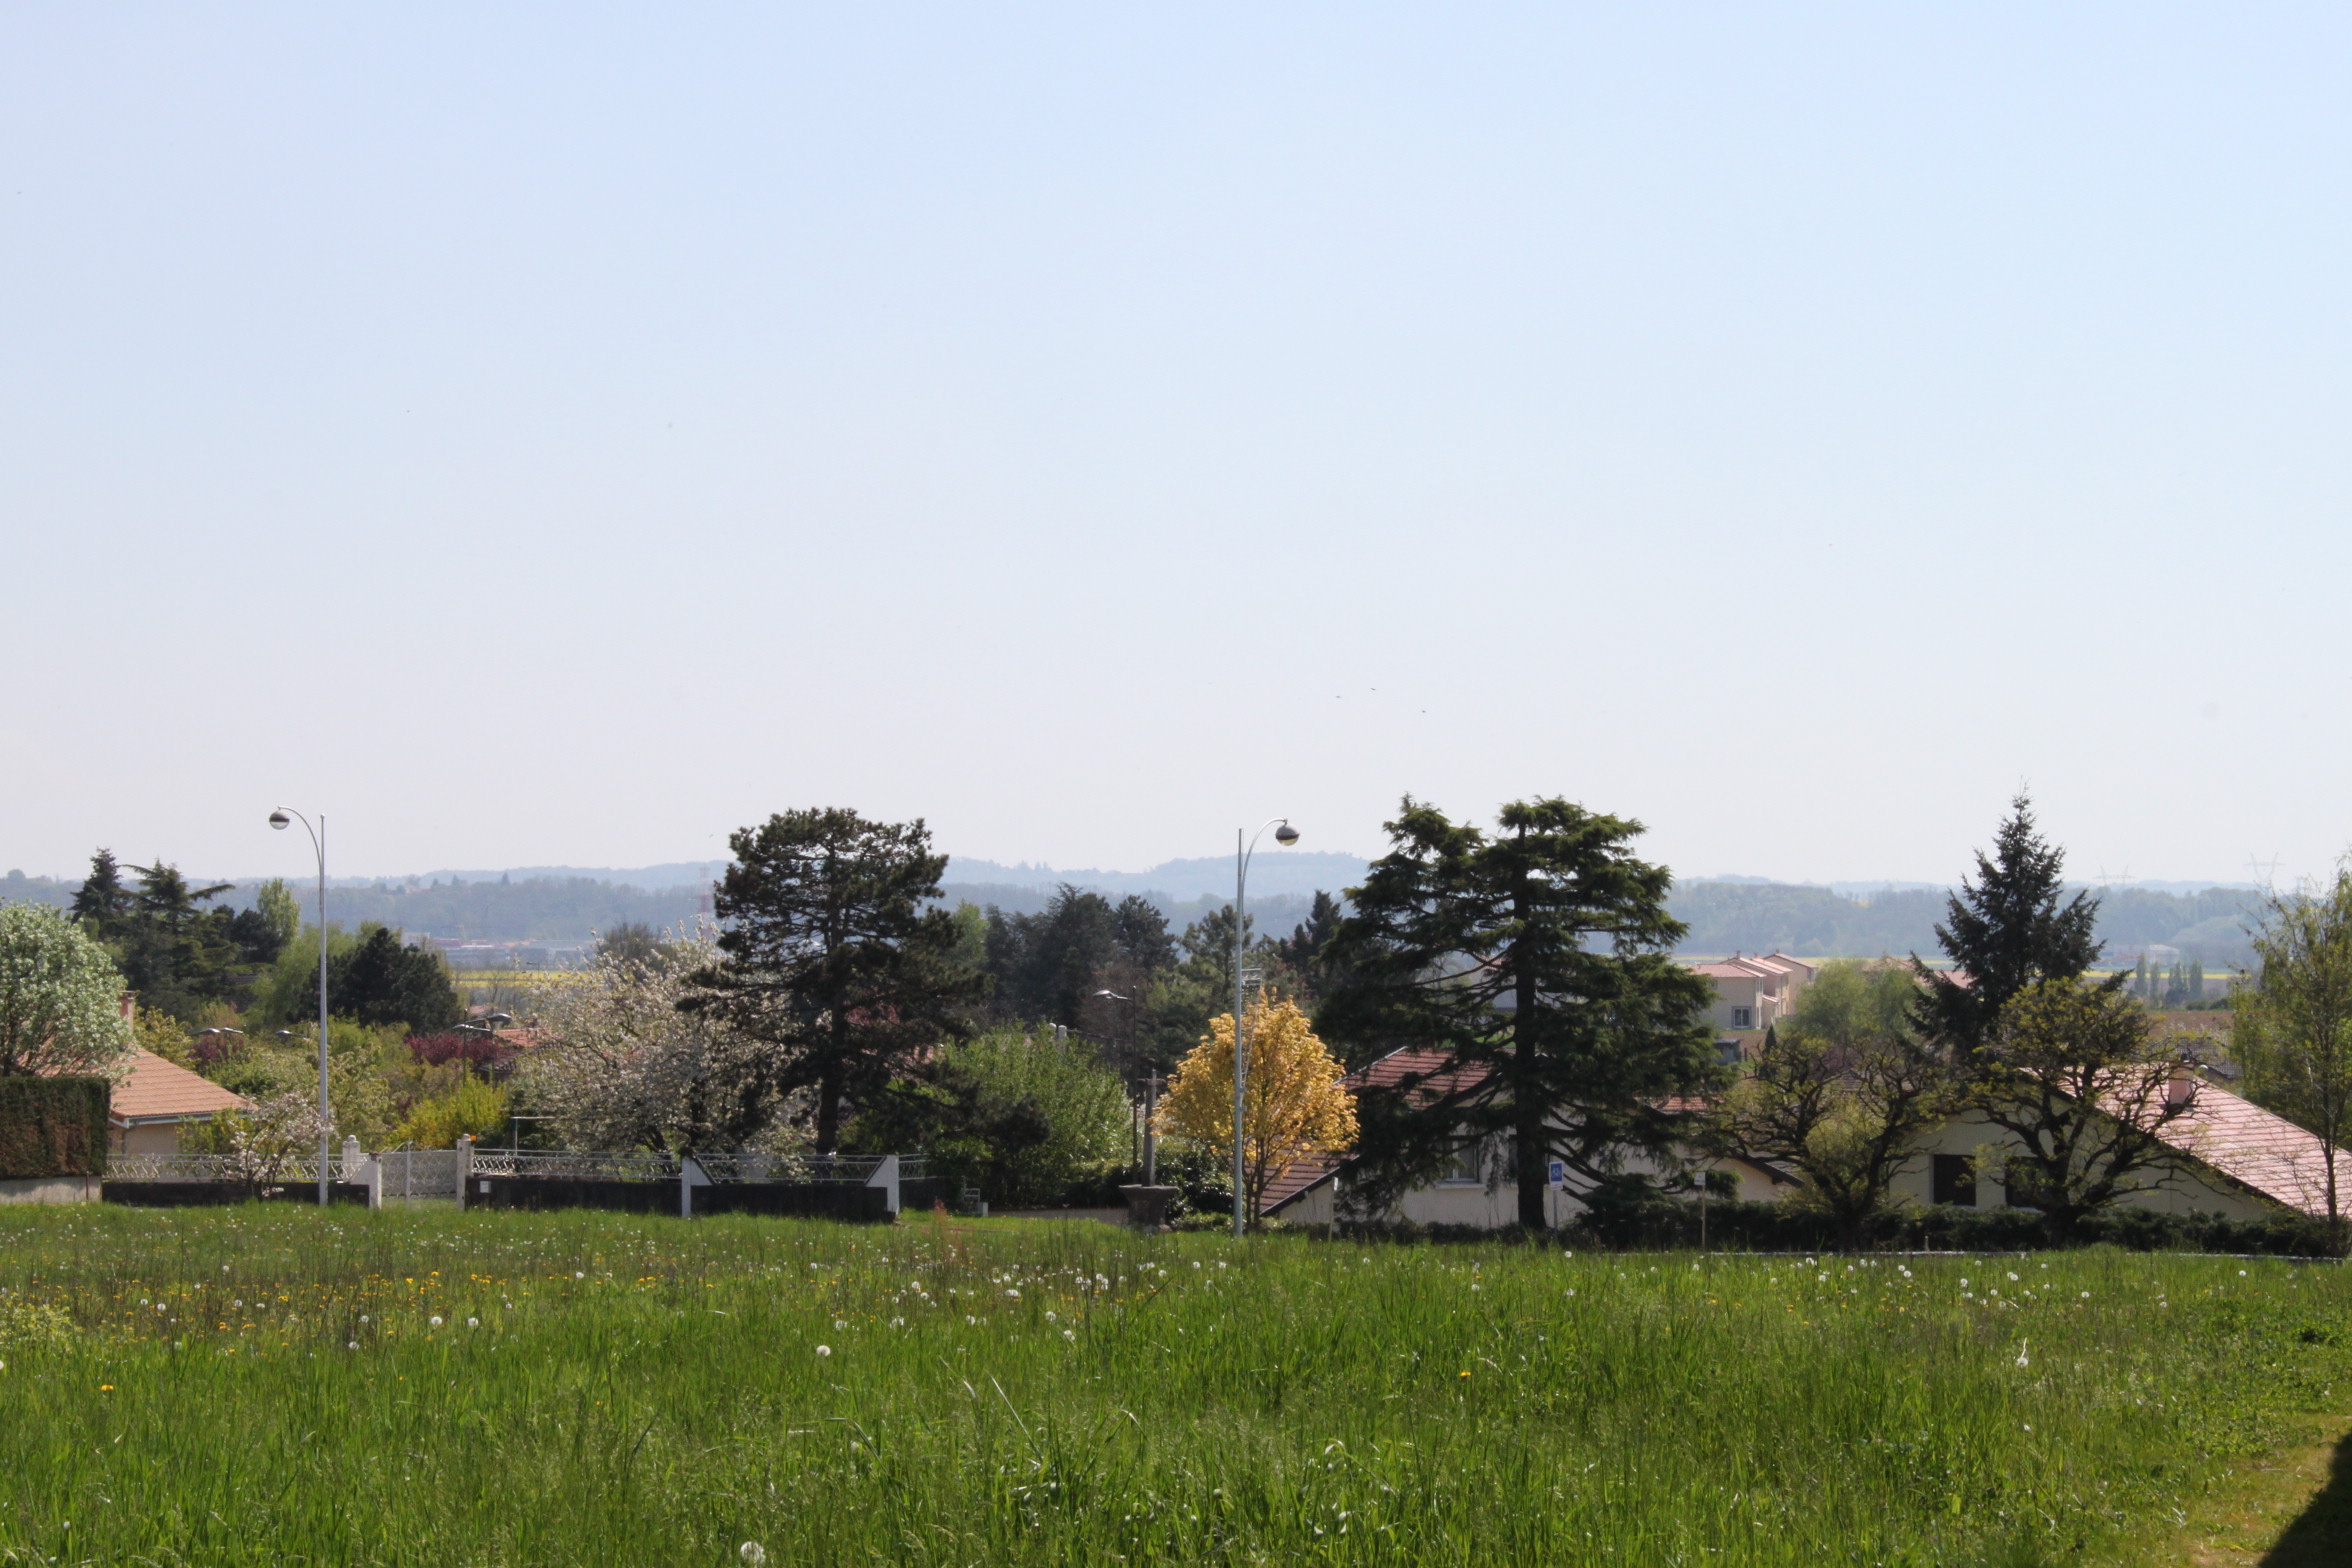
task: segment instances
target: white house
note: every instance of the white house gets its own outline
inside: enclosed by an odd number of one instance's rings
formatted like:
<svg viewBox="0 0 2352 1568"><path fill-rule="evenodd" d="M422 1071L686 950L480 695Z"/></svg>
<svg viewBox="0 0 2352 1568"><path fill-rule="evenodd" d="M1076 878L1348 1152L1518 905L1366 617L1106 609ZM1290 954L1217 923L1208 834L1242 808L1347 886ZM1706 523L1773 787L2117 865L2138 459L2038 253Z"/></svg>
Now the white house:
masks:
<svg viewBox="0 0 2352 1568"><path fill-rule="evenodd" d="M2206 1213L2246 1220L2285 1210L2324 1216L2326 1163L2316 1137L2211 1082L2197 1082L2193 1110L2163 1125L2159 1137L2173 1151L2172 1169L2151 1174L2148 1185L2120 1200L2132 1206L2173 1213ZM1980 1156L1999 1154L2006 1134L1980 1120L1962 1117L1922 1140L1915 1163L1896 1181L1895 1195L1920 1203L2007 1204L2005 1188L1976 1174ZM1507 1170L1468 1149L1448 1176L1403 1195L1391 1215L1411 1222L1501 1229L1518 1223L1518 1191ZM1424 1102L1472 1101L1493 1090L1491 1070L1483 1064L1452 1065L1442 1053L1406 1050L1379 1060L1346 1080L1355 1090L1417 1082ZM1341 1157L1289 1166L1269 1187L1259 1206L1263 1215L1314 1226L1336 1220L1350 1162ZM1702 1168L1730 1175L1740 1200L1777 1201L1797 1186L1793 1176L1760 1161L1701 1161ZM1556 1169L1544 1200L1547 1224L1571 1222L1584 1206ZM2337 1153L2338 1191L2352 1209L2352 1153ZM1645 1162L1629 1157L1626 1168L1639 1172ZM2185 1068L2180 1093L2190 1092Z"/></svg>

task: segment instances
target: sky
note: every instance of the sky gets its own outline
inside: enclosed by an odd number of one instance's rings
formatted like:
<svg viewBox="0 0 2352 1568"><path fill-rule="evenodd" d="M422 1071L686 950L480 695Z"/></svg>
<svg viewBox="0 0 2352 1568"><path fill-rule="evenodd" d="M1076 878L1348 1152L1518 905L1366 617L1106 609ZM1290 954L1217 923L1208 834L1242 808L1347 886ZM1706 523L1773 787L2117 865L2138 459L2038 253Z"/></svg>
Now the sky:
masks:
<svg viewBox="0 0 2352 1568"><path fill-rule="evenodd" d="M2352 637L2343 630L2352 488L2352 14L2337 6L1997 5L88 6L20 3L0 13L0 867L70 875L98 845L219 875L305 872L309 845L264 825L276 804L326 814L335 871L723 858L729 830L800 805L927 819L944 849L993 860L1130 868L1229 851L1235 829L1288 815L1308 848L1374 854L1403 795L1483 819L1503 800L1555 793L1647 824L1646 850L1685 875L1947 879L2024 787L2078 876L2238 880L2319 872L2352 842Z"/></svg>

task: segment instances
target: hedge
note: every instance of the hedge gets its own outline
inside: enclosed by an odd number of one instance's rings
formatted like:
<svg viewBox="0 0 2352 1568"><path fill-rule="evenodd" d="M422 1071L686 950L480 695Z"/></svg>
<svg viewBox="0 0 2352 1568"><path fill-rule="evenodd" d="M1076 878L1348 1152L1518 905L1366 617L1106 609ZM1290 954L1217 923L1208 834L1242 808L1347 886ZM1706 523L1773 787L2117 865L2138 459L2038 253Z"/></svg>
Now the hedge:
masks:
<svg viewBox="0 0 2352 1568"><path fill-rule="evenodd" d="M0 1179L34 1179L76 1176L103 1176L107 1150L110 1084L100 1077L0 1076Z"/></svg>
<svg viewBox="0 0 2352 1568"><path fill-rule="evenodd" d="M2174 1214L2120 1205L2085 1219L2068 1245L2108 1244L2130 1250L2322 1257L2343 1256L2343 1244L2323 1220L2283 1210L2260 1219L2238 1220L2215 1214ZM2033 1209L1946 1205L1903 1210L1883 1217L1867 1250L2033 1251L2051 1246L2042 1215ZM1703 1221L1705 1245L1724 1252L1836 1252L1841 1250L1834 1227L1821 1217L1787 1203L1723 1201L1709 1204ZM1702 1242L1702 1215L1696 1202L1658 1199L1588 1211L1558 1235L1574 1244L1608 1250L1692 1249ZM1350 1234L1439 1241L1494 1241L1510 1235L1463 1226L1388 1224L1348 1228Z"/></svg>

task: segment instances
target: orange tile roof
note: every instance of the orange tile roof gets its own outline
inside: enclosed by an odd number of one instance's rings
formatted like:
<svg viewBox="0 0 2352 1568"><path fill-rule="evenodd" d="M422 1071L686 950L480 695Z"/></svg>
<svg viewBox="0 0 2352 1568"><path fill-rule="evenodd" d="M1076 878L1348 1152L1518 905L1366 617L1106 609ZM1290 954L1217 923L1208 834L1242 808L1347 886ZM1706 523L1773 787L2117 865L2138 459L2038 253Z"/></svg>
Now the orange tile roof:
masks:
<svg viewBox="0 0 2352 1568"><path fill-rule="evenodd" d="M126 1076L115 1084L110 1095L110 1119L118 1124L203 1118L223 1110L251 1109L250 1101L153 1053L139 1049Z"/></svg>
<svg viewBox="0 0 2352 1568"><path fill-rule="evenodd" d="M2327 1158L2318 1137L2231 1092L2206 1083L2199 1085L2191 1110L2159 1129L2160 1140L2206 1166L2279 1203L2316 1217L2326 1215ZM2335 1157L2339 1209L2352 1209L2352 1152L2338 1150Z"/></svg>

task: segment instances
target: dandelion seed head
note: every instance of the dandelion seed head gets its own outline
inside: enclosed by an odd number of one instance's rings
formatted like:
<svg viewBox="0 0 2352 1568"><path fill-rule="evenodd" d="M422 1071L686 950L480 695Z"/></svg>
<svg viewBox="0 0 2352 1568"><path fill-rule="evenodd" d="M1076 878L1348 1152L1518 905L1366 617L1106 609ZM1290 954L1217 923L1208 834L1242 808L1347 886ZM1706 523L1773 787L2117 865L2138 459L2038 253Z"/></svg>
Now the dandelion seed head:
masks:
<svg viewBox="0 0 2352 1568"><path fill-rule="evenodd" d="M821 1344L815 1347L815 1354L820 1358L829 1358L832 1353L831 1346Z"/></svg>
<svg viewBox="0 0 2352 1568"><path fill-rule="evenodd" d="M766 1555L763 1547L759 1542L746 1540L739 1548L739 1558L750 1568L762 1568L766 1560Z"/></svg>

